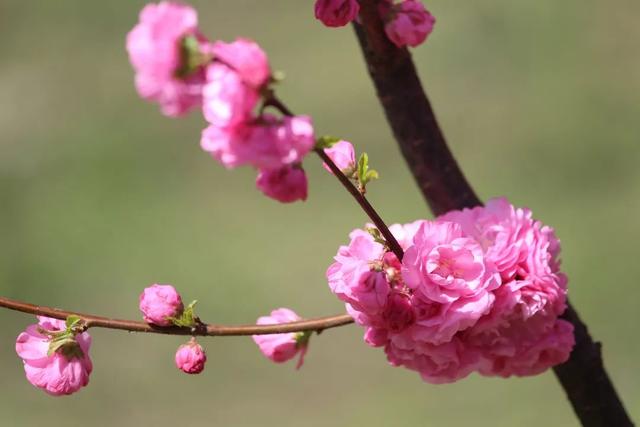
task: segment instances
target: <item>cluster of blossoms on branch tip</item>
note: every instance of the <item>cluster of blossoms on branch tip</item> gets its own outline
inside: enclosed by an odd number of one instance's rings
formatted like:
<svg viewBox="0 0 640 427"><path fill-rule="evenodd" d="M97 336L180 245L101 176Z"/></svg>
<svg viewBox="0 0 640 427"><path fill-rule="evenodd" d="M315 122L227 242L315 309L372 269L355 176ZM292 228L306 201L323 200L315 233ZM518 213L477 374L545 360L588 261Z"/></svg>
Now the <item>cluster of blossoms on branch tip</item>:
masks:
<svg viewBox="0 0 640 427"><path fill-rule="evenodd" d="M504 199L493 199L486 206L451 212L432 221L422 220L403 225L389 227L405 251L404 259L400 261L378 241L376 230L353 230L350 245L341 247L326 275L332 292L345 303L348 311L365 330L364 340L371 346L383 347L391 364L417 371L425 381L433 383L453 382L475 371L488 376L534 375L567 360L574 343L573 326L559 317L566 308L566 278L559 270L559 242L552 229L533 219L530 210L515 208Z"/></svg>
<svg viewBox="0 0 640 427"><path fill-rule="evenodd" d="M149 4L141 11L138 24L128 33L126 46L131 63L136 73L135 80L137 91L141 97L159 103L164 114L173 117L180 116L195 108L200 107L209 126L202 132L201 147L227 168L250 166L258 170L256 187L269 197L285 203L307 199L307 182L302 163L305 156L313 149L315 142L314 131L311 118L307 116L281 116L264 112L273 91L272 86L276 81L272 74L267 55L255 42L247 39L238 39L230 43L219 41L210 42L199 30L196 10L186 4L175 2L161 2L157 4Z"/></svg>
<svg viewBox="0 0 640 427"><path fill-rule="evenodd" d="M402 0L398 2L391 0L382 0L379 5L379 13L384 23L385 32L390 41L398 47L410 46L415 47L423 43L432 31L435 23L435 19L419 0ZM342 27L357 19L360 11L358 0L317 0L315 4L315 17L328 27Z"/></svg>

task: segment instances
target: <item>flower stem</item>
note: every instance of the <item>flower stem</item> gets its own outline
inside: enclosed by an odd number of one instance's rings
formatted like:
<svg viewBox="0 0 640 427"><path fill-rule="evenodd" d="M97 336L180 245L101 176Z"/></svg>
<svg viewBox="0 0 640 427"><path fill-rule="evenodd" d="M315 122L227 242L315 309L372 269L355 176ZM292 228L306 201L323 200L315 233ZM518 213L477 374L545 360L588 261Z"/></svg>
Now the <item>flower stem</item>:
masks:
<svg viewBox="0 0 640 427"><path fill-rule="evenodd" d="M270 325L241 325L237 326L208 324L201 323L193 328L185 327L160 327L137 321L108 318L94 315L72 312L50 307L35 305L0 296L0 306L15 311L64 320L69 316L78 316L86 328L103 328L135 332L195 336L241 336L313 331L318 332L328 329L342 326L353 323L352 317L347 314L302 320L294 322Z"/></svg>

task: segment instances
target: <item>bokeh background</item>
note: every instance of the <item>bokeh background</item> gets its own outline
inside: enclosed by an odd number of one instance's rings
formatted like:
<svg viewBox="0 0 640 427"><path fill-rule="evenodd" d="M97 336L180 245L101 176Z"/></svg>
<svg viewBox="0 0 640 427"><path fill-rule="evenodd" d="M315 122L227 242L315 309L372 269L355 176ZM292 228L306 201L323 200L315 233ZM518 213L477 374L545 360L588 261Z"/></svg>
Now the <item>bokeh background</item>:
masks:
<svg viewBox="0 0 640 427"><path fill-rule="evenodd" d="M199 134L205 123L198 112L181 121L168 119L136 95L124 47L125 34L134 24L143 1L1 0L0 5L0 294L52 306L128 318L138 318L137 298L142 288L154 282L174 283L186 299L199 299L198 311L207 322L247 323L279 306L289 306L307 317L338 313L344 309L328 290L323 273L348 232L366 222L363 214L314 156L307 159L311 193L308 202L284 206L258 194L251 170L226 171L199 149ZM640 6L636 0L539 2L457 2L433 0L427 4L439 21L428 43L413 54L452 148L469 178L483 198L505 194L516 204L530 206L537 217L554 226L563 242L563 265L570 278L570 296L596 338L603 341L606 364L632 415L640 416L638 247L640 203L640 31L637 24ZM270 364L248 338L206 339L209 364L203 375L192 377L177 372L171 359L182 338L138 335L105 330L92 330L94 370L89 388L68 398L52 398L28 385L12 346L17 333L34 318L0 309L0 413L6 426L355 426L476 425L499 426L578 425L552 372L532 378L502 380L474 376L452 385L435 386L423 383L415 373L387 366L383 352L364 345L359 327L338 328L313 338L304 369ZM288 75L279 93L295 111L313 114L319 132L343 136L368 152L382 179L371 186L370 199L390 223L431 217L391 137L350 28L329 31L313 19L312 0L195 0L204 32L211 38L231 39L241 34L258 40L269 53L273 66Z"/></svg>

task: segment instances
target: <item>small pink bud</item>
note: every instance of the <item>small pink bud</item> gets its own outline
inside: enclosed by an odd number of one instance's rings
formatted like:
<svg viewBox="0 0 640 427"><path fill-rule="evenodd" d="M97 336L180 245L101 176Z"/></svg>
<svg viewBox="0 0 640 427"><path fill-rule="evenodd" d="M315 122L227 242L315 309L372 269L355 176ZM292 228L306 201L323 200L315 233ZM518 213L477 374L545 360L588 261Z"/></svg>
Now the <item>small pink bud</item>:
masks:
<svg viewBox="0 0 640 427"><path fill-rule="evenodd" d="M152 286L145 288L139 298L139 308L143 314L144 320L148 323L160 326L172 326L171 317L177 318L182 314L184 307L180 296L173 286L169 285L154 284Z"/></svg>
<svg viewBox="0 0 640 427"><path fill-rule="evenodd" d="M415 47L424 42L433 29L435 22L435 18L427 11L419 0L404 0L400 3L395 5L383 2L381 8L381 13L385 22L385 31L389 39L398 47L410 46Z"/></svg>
<svg viewBox="0 0 640 427"><path fill-rule="evenodd" d="M315 17L329 27L341 27L346 25L357 17L360 8L357 0L317 0L315 4Z"/></svg>
<svg viewBox="0 0 640 427"><path fill-rule="evenodd" d="M325 152L341 171L353 171L355 168L355 153L353 145L349 142L344 140L341 140L329 148L325 149ZM323 163L323 167L328 171L332 173L332 171L326 163Z"/></svg>
<svg viewBox="0 0 640 427"><path fill-rule="evenodd" d="M307 197L308 184L306 175L303 169L297 166L286 166L280 169L272 170L260 171L256 181L257 188L267 196L283 203L290 203L300 200L304 201Z"/></svg>
<svg viewBox="0 0 640 427"><path fill-rule="evenodd" d="M262 335L252 335L254 341L258 346L260 350L267 358L276 363L282 363L294 358L299 352L300 358L296 366L297 370L302 366L307 349L310 333L302 332L298 333L289 333ZM281 308L272 311L270 316L265 316L258 318L257 325L266 325L295 322L302 319L296 313L289 309L285 308Z"/></svg>
<svg viewBox="0 0 640 427"><path fill-rule="evenodd" d="M195 339L191 339L188 343L180 346L177 351L175 357L175 361L177 368L188 374L200 374L204 369L207 358L204 350L201 345L197 343Z"/></svg>

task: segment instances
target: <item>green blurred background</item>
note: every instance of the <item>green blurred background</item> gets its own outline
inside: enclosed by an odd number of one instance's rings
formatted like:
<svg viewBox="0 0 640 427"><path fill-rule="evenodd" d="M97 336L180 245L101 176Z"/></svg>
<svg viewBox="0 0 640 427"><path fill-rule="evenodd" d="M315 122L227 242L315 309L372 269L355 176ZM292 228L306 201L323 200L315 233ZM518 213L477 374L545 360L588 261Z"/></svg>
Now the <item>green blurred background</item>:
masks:
<svg viewBox="0 0 640 427"><path fill-rule="evenodd" d="M255 191L253 170L226 171L199 149L199 133L205 122L198 112L183 120L169 120L136 95L124 47L125 34L134 24L143 1L1 0L0 13L0 295L71 309L127 318L138 318L137 298L142 288L154 282L173 283L187 300L198 298L201 317L212 322L247 323L279 306L291 307L306 317L342 312L343 307L327 288L323 273L349 231L365 222L365 216L313 156L307 160L311 193L308 202L282 206ZM596 338L603 341L606 364L632 415L640 416L638 304L640 181L640 31L637 24L640 8L637 0L540 2L457 2L434 0L427 4L439 21L428 43L413 52L447 137L464 170L483 198L506 194L514 203L531 207L537 217L554 226L563 242L563 265L570 278L570 296ZM567 426L578 425L563 392L551 372L534 378L503 380L474 376L449 386L424 384L414 372L388 367L382 351L365 346L359 327L338 328L314 338L303 370L268 363L248 338L204 339L210 360L206 371L196 378L182 374L173 366L173 351L185 339L94 330L92 354L95 366L90 386L72 397L52 398L28 385L13 349L14 338L34 318L0 309L0 413L6 426L257 426L372 426L405 425ZM288 75L279 93L295 111L314 115L318 132L343 136L368 152L382 179L371 186L370 199L388 222L405 222L430 215L390 135L350 28L329 31L313 19L312 0L196 0L203 31L211 38L252 37L268 51L273 66Z"/></svg>

